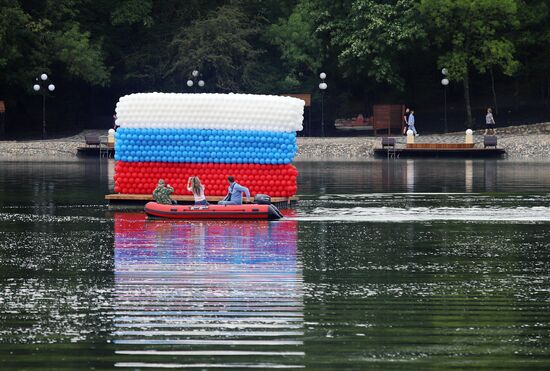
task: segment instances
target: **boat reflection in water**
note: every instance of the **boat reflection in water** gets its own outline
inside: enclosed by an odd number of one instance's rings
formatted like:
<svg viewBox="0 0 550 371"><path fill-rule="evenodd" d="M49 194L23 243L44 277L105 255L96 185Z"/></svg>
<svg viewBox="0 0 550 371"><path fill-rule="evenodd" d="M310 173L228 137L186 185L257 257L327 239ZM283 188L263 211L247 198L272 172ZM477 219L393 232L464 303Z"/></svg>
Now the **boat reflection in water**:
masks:
<svg viewBox="0 0 550 371"><path fill-rule="evenodd" d="M115 213L115 331L112 337L116 347L116 367L167 368L219 367L242 368L303 368L303 287L302 268L296 257L296 221L184 221L146 220L144 213Z"/></svg>

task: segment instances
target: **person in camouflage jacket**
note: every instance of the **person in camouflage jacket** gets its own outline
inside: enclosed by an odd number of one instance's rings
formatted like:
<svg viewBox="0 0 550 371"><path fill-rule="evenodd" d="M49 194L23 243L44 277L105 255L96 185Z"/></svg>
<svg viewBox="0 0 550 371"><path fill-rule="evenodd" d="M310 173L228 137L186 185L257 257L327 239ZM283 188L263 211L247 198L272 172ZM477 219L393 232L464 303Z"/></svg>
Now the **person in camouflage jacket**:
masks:
<svg viewBox="0 0 550 371"><path fill-rule="evenodd" d="M168 204L166 205L176 204L177 202L171 199L170 196L174 191L173 187L169 186L171 185L166 185L164 180L163 179L159 179L157 186L153 192L153 197L155 201L156 202L160 204Z"/></svg>

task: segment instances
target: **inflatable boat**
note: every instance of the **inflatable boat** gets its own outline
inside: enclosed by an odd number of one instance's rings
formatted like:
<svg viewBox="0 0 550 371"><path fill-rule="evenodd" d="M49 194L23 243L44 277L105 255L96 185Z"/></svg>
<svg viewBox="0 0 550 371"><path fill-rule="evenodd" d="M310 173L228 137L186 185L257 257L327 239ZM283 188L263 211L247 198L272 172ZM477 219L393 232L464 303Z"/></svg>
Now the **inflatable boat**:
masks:
<svg viewBox="0 0 550 371"><path fill-rule="evenodd" d="M145 211L148 216L175 219L263 219L274 220L282 218L282 214L274 205L268 204L254 204L232 205L210 205L206 206L184 205L167 205L154 202L148 202L145 206Z"/></svg>

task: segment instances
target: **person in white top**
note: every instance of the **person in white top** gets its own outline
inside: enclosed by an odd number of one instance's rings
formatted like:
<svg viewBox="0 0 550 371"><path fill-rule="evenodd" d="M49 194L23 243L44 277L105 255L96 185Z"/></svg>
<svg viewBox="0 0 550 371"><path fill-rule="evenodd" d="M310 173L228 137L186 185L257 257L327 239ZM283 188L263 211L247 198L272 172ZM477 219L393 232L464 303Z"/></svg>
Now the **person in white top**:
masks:
<svg viewBox="0 0 550 371"><path fill-rule="evenodd" d="M484 135L487 135L490 130L491 134L492 135L496 135L496 131L495 128L496 124L492 113L492 109L490 108L487 109L486 120L486 127Z"/></svg>
<svg viewBox="0 0 550 371"><path fill-rule="evenodd" d="M204 193L205 189L204 185L202 185L199 178L195 176L191 177L189 177L187 186L187 190L193 193L194 198L195 202L195 205L208 205L206 198Z"/></svg>

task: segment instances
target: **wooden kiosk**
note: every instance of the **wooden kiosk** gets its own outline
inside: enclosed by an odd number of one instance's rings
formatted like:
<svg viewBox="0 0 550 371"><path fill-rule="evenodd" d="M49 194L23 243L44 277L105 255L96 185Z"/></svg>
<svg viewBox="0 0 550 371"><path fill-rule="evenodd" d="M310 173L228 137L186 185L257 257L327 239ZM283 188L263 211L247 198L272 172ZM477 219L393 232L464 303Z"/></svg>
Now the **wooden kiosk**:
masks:
<svg viewBox="0 0 550 371"><path fill-rule="evenodd" d="M374 136L378 135L379 130L384 134L391 135L392 131L400 134L403 126L403 118L405 111L405 106L396 104L379 104L373 106L373 122Z"/></svg>

